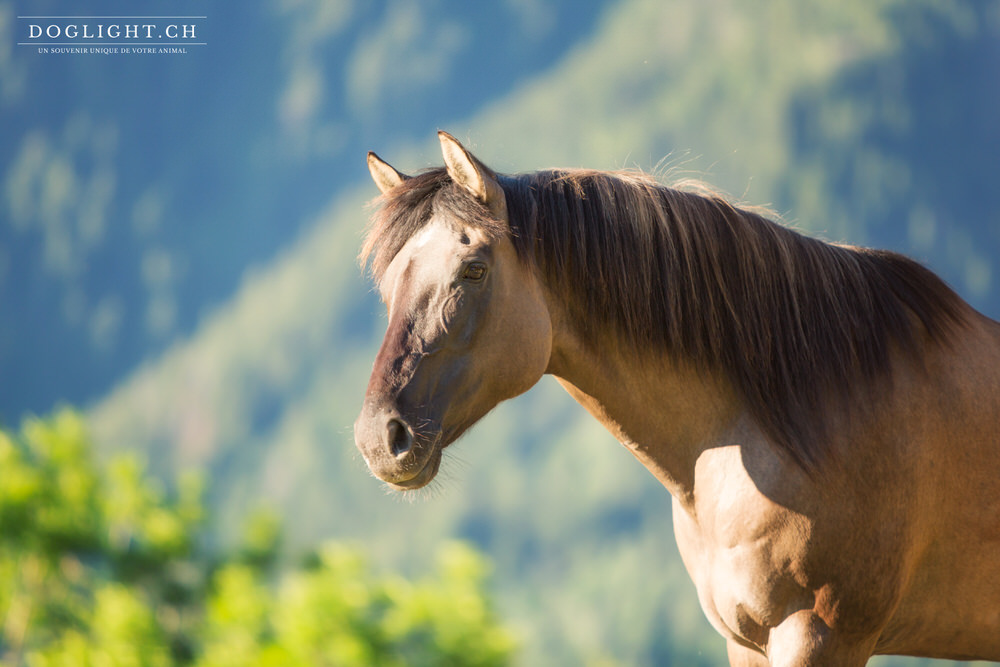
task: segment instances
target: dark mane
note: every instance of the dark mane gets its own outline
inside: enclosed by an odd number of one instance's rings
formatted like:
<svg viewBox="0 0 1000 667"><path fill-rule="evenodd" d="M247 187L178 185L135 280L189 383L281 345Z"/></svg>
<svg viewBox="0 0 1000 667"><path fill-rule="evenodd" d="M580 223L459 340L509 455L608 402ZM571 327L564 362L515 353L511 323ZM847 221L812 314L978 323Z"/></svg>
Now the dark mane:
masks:
<svg viewBox="0 0 1000 667"><path fill-rule="evenodd" d="M962 301L935 275L912 260L891 252L834 245L798 234L755 213L735 207L722 198L668 188L643 175L572 170L499 177L507 199L511 237L521 259L538 265L549 289L562 296L584 341L598 346L611 331L638 351L654 347L725 373L768 435L808 470L820 462L825 451L824 420L831 399L845 405L889 370L892 349L915 353L924 336L941 341L966 317ZM508 233L440 169L416 176L395 189L375 215L361 255L378 279L407 239L440 210L496 234Z"/></svg>

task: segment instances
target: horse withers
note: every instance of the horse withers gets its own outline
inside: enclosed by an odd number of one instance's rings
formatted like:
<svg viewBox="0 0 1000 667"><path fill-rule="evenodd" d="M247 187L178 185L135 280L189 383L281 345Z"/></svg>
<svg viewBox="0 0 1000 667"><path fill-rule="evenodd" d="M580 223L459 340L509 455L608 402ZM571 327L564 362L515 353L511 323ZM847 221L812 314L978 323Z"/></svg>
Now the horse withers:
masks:
<svg viewBox="0 0 1000 667"><path fill-rule="evenodd" d="M708 619L727 640L731 665L863 665L875 653L1000 660L1000 325L974 311L930 271L896 253L829 244L797 233L715 195L665 187L640 173L558 169L518 175L497 175L445 132L440 137L445 166L407 177L370 152L368 166L382 194L361 253L389 310L388 326L355 428L356 443L374 475L401 491L427 485L439 470L443 450L501 401L524 392L548 372L636 456L673 496L673 530Z"/></svg>

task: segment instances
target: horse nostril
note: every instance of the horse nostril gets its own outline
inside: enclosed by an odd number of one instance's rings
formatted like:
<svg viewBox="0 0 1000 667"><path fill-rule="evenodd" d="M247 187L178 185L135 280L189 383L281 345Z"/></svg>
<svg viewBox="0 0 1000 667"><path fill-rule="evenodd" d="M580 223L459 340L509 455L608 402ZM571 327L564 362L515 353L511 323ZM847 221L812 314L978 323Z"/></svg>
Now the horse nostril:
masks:
<svg viewBox="0 0 1000 667"><path fill-rule="evenodd" d="M388 442L390 450L395 457L400 457L409 452L412 446L412 438L409 432L403 424L398 419L390 419L388 423Z"/></svg>

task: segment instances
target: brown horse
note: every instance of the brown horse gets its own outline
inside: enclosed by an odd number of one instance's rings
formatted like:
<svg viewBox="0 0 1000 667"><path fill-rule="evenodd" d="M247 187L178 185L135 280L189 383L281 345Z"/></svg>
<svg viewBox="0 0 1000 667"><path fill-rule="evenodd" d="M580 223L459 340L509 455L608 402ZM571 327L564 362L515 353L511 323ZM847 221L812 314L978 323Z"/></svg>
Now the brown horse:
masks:
<svg viewBox="0 0 1000 667"><path fill-rule="evenodd" d="M427 485L439 468L443 450L499 402L524 392L548 372L650 470L673 496L673 523L680 550L710 622L727 638L731 665L863 665L875 653L1000 660L1000 325L974 311L927 269L895 253L833 245L803 236L714 196L662 187L643 175L570 170L508 176L494 174L447 133L439 134L446 165L409 178L369 153L369 168L383 195L362 251L388 307L389 321L354 434L373 474L399 490Z"/></svg>

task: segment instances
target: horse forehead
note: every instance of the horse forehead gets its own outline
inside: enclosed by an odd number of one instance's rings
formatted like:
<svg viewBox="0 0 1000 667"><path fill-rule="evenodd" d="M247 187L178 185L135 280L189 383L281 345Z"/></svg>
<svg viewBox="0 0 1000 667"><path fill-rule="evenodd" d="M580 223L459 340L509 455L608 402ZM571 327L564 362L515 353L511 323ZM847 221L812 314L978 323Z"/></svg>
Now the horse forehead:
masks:
<svg viewBox="0 0 1000 667"><path fill-rule="evenodd" d="M464 250L468 247L487 244L489 239L485 231L473 226L467 225L447 217L435 217L430 221L411 238L406 245L410 247L412 252L429 251Z"/></svg>
<svg viewBox="0 0 1000 667"><path fill-rule="evenodd" d="M431 221L407 241L390 264L380 284L385 299L397 299L405 295L412 295L415 290L425 289L444 279L464 247L462 240L463 232L457 231L442 223Z"/></svg>
<svg viewBox="0 0 1000 667"><path fill-rule="evenodd" d="M432 277L450 266L457 260L489 244L489 239L483 231L476 228L440 219L434 219L413 235L404 245L393 262L400 271L426 273Z"/></svg>
<svg viewBox="0 0 1000 667"><path fill-rule="evenodd" d="M442 235L442 225L432 223L427 225L417 232L409 241L406 245L411 252L417 252L429 246L433 246L439 244L441 239L437 238Z"/></svg>

